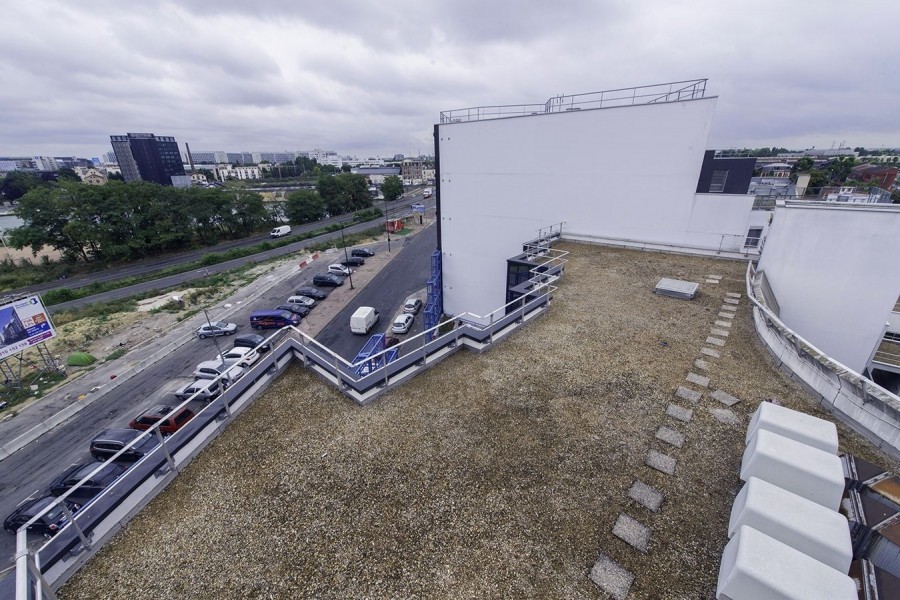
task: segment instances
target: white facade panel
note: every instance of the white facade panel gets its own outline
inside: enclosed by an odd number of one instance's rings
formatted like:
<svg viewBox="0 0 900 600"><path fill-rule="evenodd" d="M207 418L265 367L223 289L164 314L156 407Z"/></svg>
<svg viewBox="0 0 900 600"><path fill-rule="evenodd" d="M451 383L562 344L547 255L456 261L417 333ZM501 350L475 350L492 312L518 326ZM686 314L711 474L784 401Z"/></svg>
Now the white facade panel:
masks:
<svg viewBox="0 0 900 600"><path fill-rule="evenodd" d="M539 229L565 221L564 234L625 239L717 249L724 233L735 238L745 235L752 197L696 194L697 182L717 99L708 99L577 111L439 125L438 130L442 251L445 311L452 315L470 311L482 316L505 304L506 259L521 251L521 243L536 237Z"/></svg>
<svg viewBox="0 0 900 600"><path fill-rule="evenodd" d="M788 326L832 358L859 373L863 371L882 335L887 320L900 293L900 207L848 206L790 203L776 208L759 266L764 271L780 306L780 318Z"/></svg>

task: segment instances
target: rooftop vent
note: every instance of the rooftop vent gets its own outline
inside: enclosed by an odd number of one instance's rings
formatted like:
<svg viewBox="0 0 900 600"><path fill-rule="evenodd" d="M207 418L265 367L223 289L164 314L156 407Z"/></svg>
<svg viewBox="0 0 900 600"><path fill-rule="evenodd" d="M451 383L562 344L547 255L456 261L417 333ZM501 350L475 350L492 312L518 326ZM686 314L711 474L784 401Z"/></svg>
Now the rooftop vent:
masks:
<svg viewBox="0 0 900 600"><path fill-rule="evenodd" d="M700 285L697 283L666 278L662 278L658 283L654 291L657 294L681 299L690 300L696 296Z"/></svg>

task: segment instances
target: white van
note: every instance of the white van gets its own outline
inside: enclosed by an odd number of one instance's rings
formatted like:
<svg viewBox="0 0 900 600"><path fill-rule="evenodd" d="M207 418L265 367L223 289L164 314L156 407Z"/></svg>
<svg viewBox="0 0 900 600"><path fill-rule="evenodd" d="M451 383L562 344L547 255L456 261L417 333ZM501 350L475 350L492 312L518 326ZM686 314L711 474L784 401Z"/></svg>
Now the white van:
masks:
<svg viewBox="0 0 900 600"><path fill-rule="evenodd" d="M289 235L292 231L290 226L284 225L286 226L280 226L273 229L270 233L270 238L276 238L285 236Z"/></svg>
<svg viewBox="0 0 900 600"><path fill-rule="evenodd" d="M367 307L363 306L358 308L350 318L350 329L352 333L357 334L366 335L379 320L379 312L372 307Z"/></svg>

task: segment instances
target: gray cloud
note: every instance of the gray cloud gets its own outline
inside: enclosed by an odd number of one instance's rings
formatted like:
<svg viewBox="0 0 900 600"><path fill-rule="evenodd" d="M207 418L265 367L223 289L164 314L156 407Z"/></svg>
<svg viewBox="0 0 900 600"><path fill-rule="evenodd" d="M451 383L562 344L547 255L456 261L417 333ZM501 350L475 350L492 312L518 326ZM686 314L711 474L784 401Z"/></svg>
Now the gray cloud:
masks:
<svg viewBox="0 0 900 600"><path fill-rule="evenodd" d="M572 1L563 3L459 0L380 3L342 0L325 3L272 2L260 5L235 0L72 3L46 0L6 6L0 45L0 155L71 154L94 156L109 149L108 135L139 130L171 135L197 149L248 150L329 148L360 155L431 151L431 129L441 110L483 105L544 102L549 96L704 77L719 100L710 147L769 145L803 147L845 141L852 145L898 145L900 82L894 73L899 52L893 41L900 5L866 0L849 5L831 0L808 4L740 0L732 2Z"/></svg>

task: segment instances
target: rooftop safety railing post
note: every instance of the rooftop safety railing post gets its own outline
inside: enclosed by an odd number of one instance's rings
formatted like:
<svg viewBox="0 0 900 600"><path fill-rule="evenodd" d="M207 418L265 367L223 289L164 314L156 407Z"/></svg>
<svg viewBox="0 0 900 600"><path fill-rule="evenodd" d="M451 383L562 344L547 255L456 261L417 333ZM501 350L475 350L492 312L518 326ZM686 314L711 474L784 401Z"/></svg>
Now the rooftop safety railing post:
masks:
<svg viewBox="0 0 900 600"><path fill-rule="evenodd" d="M384 373L384 388L387 389L389 385L389 376L387 356L385 352L384 357L383 371Z"/></svg>
<svg viewBox="0 0 900 600"><path fill-rule="evenodd" d="M91 544L80 526L76 521L71 511L66 505L65 501L59 503L60 506L67 518L69 523L74 527L85 548L90 548Z"/></svg>
<svg viewBox="0 0 900 600"><path fill-rule="evenodd" d="M16 533L16 545L17 549L15 558L16 572L16 600L30 600L29 588L30 588L29 582L30 562L31 556L27 548L27 530L23 528Z"/></svg>
<svg viewBox="0 0 900 600"><path fill-rule="evenodd" d="M169 465L170 469L175 470L175 462L170 452L168 447L165 443L165 440L158 425L154 427L154 431L166 457L167 462Z"/></svg>
<svg viewBox="0 0 900 600"><path fill-rule="evenodd" d="M493 343L494 333L494 312L490 312L490 316L489 342L492 344Z"/></svg>
<svg viewBox="0 0 900 600"><path fill-rule="evenodd" d="M427 336L423 335L422 336L422 359L423 365L424 367L427 363L427 349L426 351Z"/></svg>
<svg viewBox="0 0 900 600"><path fill-rule="evenodd" d="M342 377L341 377L339 357L335 354L334 360L335 376L336 374L338 388L342 390L344 386Z"/></svg>

